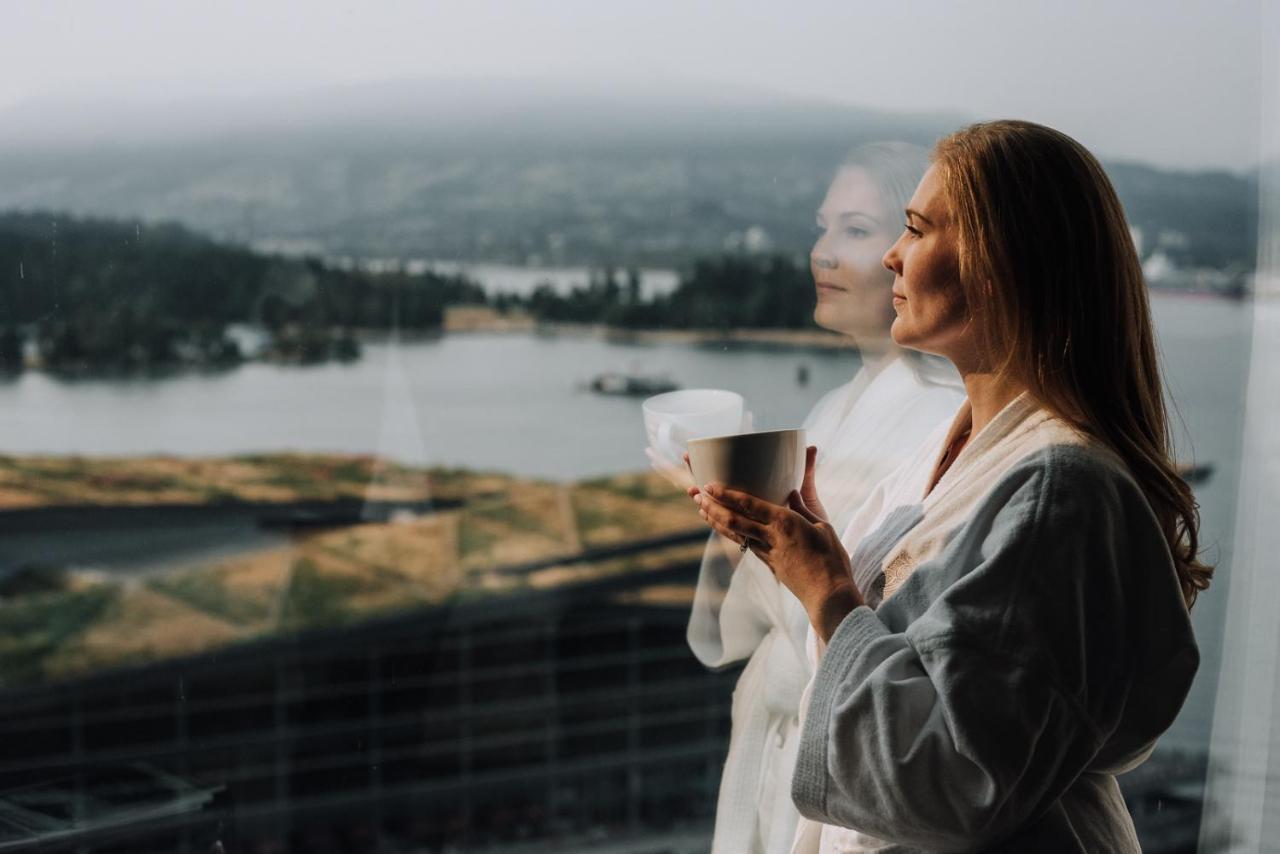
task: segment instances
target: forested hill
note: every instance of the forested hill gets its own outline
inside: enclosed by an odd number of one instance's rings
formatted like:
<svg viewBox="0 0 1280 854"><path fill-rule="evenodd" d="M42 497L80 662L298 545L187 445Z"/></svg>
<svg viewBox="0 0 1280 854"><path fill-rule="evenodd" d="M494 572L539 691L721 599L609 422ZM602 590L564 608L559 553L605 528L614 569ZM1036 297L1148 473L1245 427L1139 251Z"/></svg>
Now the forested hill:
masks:
<svg viewBox="0 0 1280 854"><path fill-rule="evenodd" d="M249 354L303 363L358 357L357 331L383 330L430 331L441 327L447 305L486 305L505 315L517 311L540 321L597 324L633 329L679 329L806 328L812 326L813 282L803 256L796 253L718 253L699 258L684 266L678 287L671 293L644 297L637 272L604 265L593 270L589 284L565 293L543 284L527 295L489 294L478 284L461 277L390 270L375 273L314 258L287 258L220 243L180 226L120 220L88 219L48 213L0 213L0 370L17 369L35 358L47 369L63 372L133 372L180 365L216 366L236 364ZM243 353L228 329L231 324L248 324L267 333L266 353Z"/></svg>
<svg viewBox="0 0 1280 854"><path fill-rule="evenodd" d="M970 120L958 115L892 113L759 92L688 87L635 90L580 81L558 85L528 81L405 80L231 102L185 99L175 102L39 101L0 112L7 133L0 140L0 210L36 206L89 215L178 221L219 239L246 245L292 247L323 256L441 259L452 258L530 266L594 266L685 267L698 259L752 247L789 254L806 252L813 242L814 215L836 166L853 145L874 140L902 140L925 145ZM1142 236L1145 255L1159 250L1181 268L1251 269L1256 259L1258 172L1168 170L1138 163L1106 161L1130 222Z"/></svg>
<svg viewBox="0 0 1280 854"><path fill-rule="evenodd" d="M79 218L40 212L0 214L0 363L13 364L24 335L34 342L45 364L56 369L128 369L188 362L229 362L240 358L225 330L229 323L253 323L274 332L283 357L310 362L328 357L331 346L351 352L350 330L399 328L426 331L440 326L444 305L485 301L481 288L467 280L433 274L369 273L341 269L313 259L290 260L217 243L179 226Z"/></svg>
<svg viewBox="0 0 1280 854"><path fill-rule="evenodd" d="M195 337L206 343L221 338L228 323L250 323L274 332L294 327L331 330L430 329L440 326L446 305L488 304L502 311L521 310L542 321L604 324L632 328L801 328L811 324L814 292L807 266L781 254L709 256L688 266L675 293L642 299L636 272L604 266L592 272L590 284L563 294L544 284L525 297L498 294L488 299L479 285L459 277L393 272L371 273L337 267L315 258L288 259L219 243L177 225L77 218L47 213L0 213L0 327L32 329L46 361L66 365L71 355L109 365L123 359L141 364L172 361L174 348Z"/></svg>

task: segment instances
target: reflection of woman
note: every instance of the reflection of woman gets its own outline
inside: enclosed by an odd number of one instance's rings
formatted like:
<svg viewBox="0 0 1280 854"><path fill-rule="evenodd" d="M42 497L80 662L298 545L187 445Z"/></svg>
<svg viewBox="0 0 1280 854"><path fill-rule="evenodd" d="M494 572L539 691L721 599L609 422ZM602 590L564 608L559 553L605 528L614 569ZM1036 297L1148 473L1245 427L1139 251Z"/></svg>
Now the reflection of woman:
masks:
<svg viewBox="0 0 1280 854"><path fill-rule="evenodd" d="M862 367L852 380L823 397L805 422L808 438L822 449L814 464L824 488L819 500L834 519L847 520L869 492L935 425L951 417L962 398L957 379L945 364L899 348L887 336L892 319L891 276L880 263L897 230L898 215L925 166L924 151L909 145L879 144L857 148L838 171L817 214L819 234L810 257L817 292L816 323L848 336L862 353ZM713 851L738 854L788 851L799 817L788 792L795 756L800 696L809 676L804 654L805 610L754 555L740 553L737 543L710 542L704 558L688 633L693 652L708 666L719 667L750 657L734 692L731 742L719 793Z"/></svg>
<svg viewBox="0 0 1280 854"><path fill-rule="evenodd" d="M1018 121L975 125L943 140L907 211L907 229L884 257L895 278L895 341L952 360L964 380L968 398L951 424L937 431L859 510L842 536L795 492L784 508L715 486L693 496L716 531L750 545L804 605L815 672L808 689L792 794L806 817L796 836L796 852L936 851L1139 852L1140 848L1114 776L1143 761L1182 705L1199 661L1187 610L1211 574L1197 559L1197 515L1193 496L1172 465L1145 285L1120 205L1101 167L1078 143L1048 128Z"/></svg>

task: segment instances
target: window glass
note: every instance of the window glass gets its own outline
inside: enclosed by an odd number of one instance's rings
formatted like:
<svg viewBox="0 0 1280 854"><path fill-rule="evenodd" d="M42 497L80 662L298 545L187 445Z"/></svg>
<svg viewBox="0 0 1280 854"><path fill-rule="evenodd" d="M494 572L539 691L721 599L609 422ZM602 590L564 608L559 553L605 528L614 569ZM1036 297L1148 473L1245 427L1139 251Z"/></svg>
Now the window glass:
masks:
<svg viewBox="0 0 1280 854"><path fill-rule="evenodd" d="M897 348L889 252L938 138L974 120L1017 116L1063 129L1098 154L1120 198L1149 289L1178 462L1200 505L1203 558L1218 569L1192 613L1202 663L1185 705L1148 760L1118 779L1144 851L1253 851L1267 848L1277 633L1273 620L1278 391L1277 69L1258 34L1280 34L1273 12L1246 4L1056 9L1007 4L983 12L817 3L802 11L642 3L362 8L329 2L234 4L214 9L56 4L15 12L0 99L0 545L0 850L253 852L318 851L704 852L789 849L796 821L788 781L810 669L806 614L783 602L767 566L712 538L689 497L684 453L698 437L802 429L819 448L819 494L834 525L853 531L875 485L938 438L965 395L946 361ZM910 565L890 562L875 590L887 600L910 578ZM752 733L752 750L729 748L733 731Z"/></svg>

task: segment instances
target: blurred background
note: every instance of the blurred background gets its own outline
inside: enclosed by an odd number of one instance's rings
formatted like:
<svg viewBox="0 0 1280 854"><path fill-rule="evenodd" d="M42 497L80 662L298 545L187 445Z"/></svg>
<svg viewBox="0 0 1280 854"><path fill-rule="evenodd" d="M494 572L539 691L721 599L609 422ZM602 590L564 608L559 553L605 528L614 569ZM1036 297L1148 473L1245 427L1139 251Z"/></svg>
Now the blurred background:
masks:
<svg viewBox="0 0 1280 854"><path fill-rule="evenodd" d="M971 120L1018 117L1057 126L1099 154L1122 198L1150 287L1182 459L1203 509L1202 541L1219 574L1193 613L1204 660L1190 700L1151 761L1121 780L1147 852L1274 850L1271 715L1279 641L1267 611L1276 539L1264 508L1277 506L1277 325L1277 13L1257 2L900 4L556 3L51 2L8 7L0 76L0 806L0 850L690 852L708 850L736 670L709 672L691 656L684 634L706 532L682 494L648 468L639 400L667 388L728 388L744 395L759 427L796 427L821 396L854 376L860 353L813 322L815 213L844 154L859 143L891 139L924 145Z"/></svg>

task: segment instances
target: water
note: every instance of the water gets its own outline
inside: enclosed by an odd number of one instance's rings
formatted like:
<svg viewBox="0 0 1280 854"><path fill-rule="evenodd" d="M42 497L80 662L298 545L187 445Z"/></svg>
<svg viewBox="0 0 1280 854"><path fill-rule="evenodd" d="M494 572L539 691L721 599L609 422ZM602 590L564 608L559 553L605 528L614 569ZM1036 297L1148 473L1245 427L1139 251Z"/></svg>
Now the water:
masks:
<svg viewBox="0 0 1280 854"><path fill-rule="evenodd" d="M155 379L63 379L32 371L0 385L0 452L18 454L140 455L144 454L215 455L278 450L384 453L407 462L474 467L556 479L578 478L645 466L638 400L598 396L582 388L593 375L610 370L668 374L686 387L723 387L742 392L764 427L795 426L822 393L851 377L858 364L853 352L777 352L663 344L615 343L587 337L527 334L461 334L420 341L370 343L357 363L301 367L254 363L222 374L187 374ZM1234 478L1247 359L1249 311L1243 303L1165 297L1155 302L1166 371L1187 430L1179 455L1219 466L1214 485ZM810 369L809 385L796 384L799 366Z"/></svg>
<svg viewBox="0 0 1280 854"><path fill-rule="evenodd" d="M852 352L775 352L661 344L612 343L590 337L476 334L407 343L373 343L356 364L307 367L250 364L227 373L140 380L62 380L31 371L0 386L0 452L14 454L142 455L156 453L217 456L250 451L296 450L378 453L410 463L461 466L555 479L576 479L648 466L638 399L599 397L582 387L595 373L618 370L668 374L686 387L726 387L743 393L762 428L797 426L820 395L851 376L858 365ZM1216 563L1229 565L1249 349L1250 312L1248 304L1165 296L1155 301L1164 365L1180 415L1179 458L1215 466L1211 479L1196 489L1202 508L1202 539ZM1226 569L1193 611L1203 656L1201 675L1166 744L1202 749L1211 727L1226 604ZM809 367L809 385L796 384L800 364Z"/></svg>
<svg viewBox="0 0 1280 854"><path fill-rule="evenodd" d="M1206 560L1219 566L1212 588L1200 597L1192 613L1202 660L1199 674L1181 714L1161 745L1200 752L1207 750L1222 654L1239 472L1246 386L1248 381L1252 313L1249 304L1182 297L1156 299L1154 309L1160 336L1162 366L1177 409L1171 413L1179 459L1214 466L1213 476L1195 489L1201 508L1201 546L1207 549Z"/></svg>
<svg viewBox="0 0 1280 854"><path fill-rule="evenodd" d="M728 387L744 394L762 426L796 426L823 392L851 377L858 363L853 352L797 353L708 349L684 345L617 344L589 337L475 334L411 343L372 343L358 363L300 367L252 363L227 373L140 380L65 380L32 371L0 387L0 452L16 454L138 455L142 454L223 455L255 450L287 450L380 453L411 463L461 466L557 479L572 479L646 467L639 400L599 396L584 387L597 372L634 370L669 374L686 387ZM795 377L800 364L809 366L810 384L799 387Z"/></svg>

